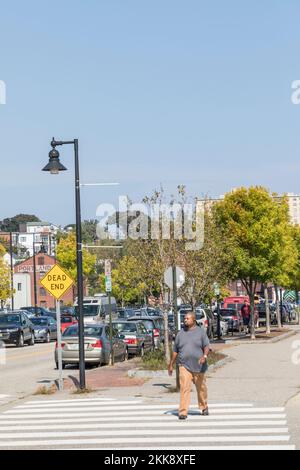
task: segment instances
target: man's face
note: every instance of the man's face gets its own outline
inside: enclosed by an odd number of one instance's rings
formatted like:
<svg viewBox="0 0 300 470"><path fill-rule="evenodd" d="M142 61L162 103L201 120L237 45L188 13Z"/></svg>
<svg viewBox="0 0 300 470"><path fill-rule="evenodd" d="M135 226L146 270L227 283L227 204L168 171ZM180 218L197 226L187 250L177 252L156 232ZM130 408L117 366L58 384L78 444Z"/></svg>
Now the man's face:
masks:
<svg viewBox="0 0 300 470"><path fill-rule="evenodd" d="M190 314L186 314L184 318L184 325L185 327L190 328L194 326L195 324L195 318L194 316Z"/></svg>

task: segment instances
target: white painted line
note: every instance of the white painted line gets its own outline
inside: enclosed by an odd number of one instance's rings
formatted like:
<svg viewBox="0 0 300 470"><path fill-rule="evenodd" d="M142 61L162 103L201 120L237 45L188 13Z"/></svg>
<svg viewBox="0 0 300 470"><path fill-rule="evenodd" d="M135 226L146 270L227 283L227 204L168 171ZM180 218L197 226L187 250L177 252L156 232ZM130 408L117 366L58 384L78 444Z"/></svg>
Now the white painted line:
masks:
<svg viewBox="0 0 300 470"><path fill-rule="evenodd" d="M61 430L65 429L68 430L73 430L78 429L82 430L87 429L122 429L139 428L143 429L152 428L158 429L165 428L177 428L182 430L182 423L177 421L161 422L157 424L157 420L154 422L141 422L111 423L94 423L62 424L51 424L41 425L39 421L33 425L22 425L19 423L15 426L0 426L0 432L9 431L14 431ZM287 421L261 421L239 421L217 422L209 421L211 422L185 422L184 427L185 429L194 428L205 428L209 429L209 427L224 427L235 426L241 429L241 426L287 426Z"/></svg>
<svg viewBox="0 0 300 470"><path fill-rule="evenodd" d="M61 400L55 400L57 399L49 400L35 400L27 403L30 404L43 404L62 403L68 403L87 402L105 401L109 401L114 402L118 400L114 398L105 398L99 397L97 398L92 398L94 399L86 398L77 399Z"/></svg>
<svg viewBox="0 0 300 470"><path fill-rule="evenodd" d="M234 435L236 434L241 435L264 434L283 434L288 433L288 428L272 428L236 429L180 429L180 435L194 436L199 435L199 436L206 435ZM59 432L55 431L35 432L17 433L19 432L0 434L0 439L29 439L27 438L35 439L48 438L83 437L102 437L104 433L100 431L91 430L93 431L63 431ZM144 436L156 436L165 433L165 430L161 430L158 426L157 429L151 430L138 430L130 429L130 436L138 436L142 434ZM128 436L128 430L116 430L105 429L105 436ZM178 435L178 429L168 429L168 436L175 435L174 440L176 440ZM131 438L133 442L135 438Z"/></svg>
<svg viewBox="0 0 300 470"><path fill-rule="evenodd" d="M0 399L4 399L9 397L11 395L6 395L0 394Z"/></svg>
<svg viewBox="0 0 300 470"><path fill-rule="evenodd" d="M92 408L92 410L105 412L108 411L125 411L129 412L139 410L159 410L161 409L167 412L174 411L169 409L164 405L148 405L144 404L131 406L129 404L126 406L108 406L90 405ZM216 411L221 414L232 413L251 413L284 412L286 408L253 408L231 409L217 409ZM44 412L48 410L41 408L36 409L15 409L4 412L4 414L31 414ZM83 407L79 405L75 408L69 408L65 411L75 413L86 410L89 406ZM47 411L50 413L63 411L58 407L57 407ZM189 411L195 411L199 412L199 409L192 409L191 407ZM174 410L178 410L177 406Z"/></svg>
<svg viewBox="0 0 300 470"><path fill-rule="evenodd" d="M32 404L16 406L15 409L25 409L23 410L30 409L28 410L35 409L40 409L44 411L51 410L56 408L59 409L63 408L64 409L68 409L75 406L78 407L90 408L101 407L101 409L105 409L109 406L111 407L113 404L115 409L117 405L138 405L138 404L142 405L144 401L138 400L140 401L129 401L123 400L125 401L111 402L99 402L99 401L92 403L83 403L85 402L78 403L56 404L57 403L50 404L44 405L46 406L40 405L32 405Z"/></svg>
<svg viewBox="0 0 300 470"><path fill-rule="evenodd" d="M143 400L119 401L111 402L111 400L104 400L106 401L96 399L98 400L88 401L78 400L77 404L73 399L67 402L63 402L53 401L49 403L44 404L41 402L30 402L24 405L17 406L16 409L49 408L71 407L74 405L81 405L85 407L91 407L96 405L100 405L104 407L115 404L117 405L124 404L134 405L135 404L142 404L145 406L151 406L151 403L146 404ZM253 408L253 405L231 404L210 404L208 408L214 409L221 408L225 408L225 409L234 407L238 409L241 408ZM165 407L173 407L178 408L178 403L165 403L158 406ZM198 408L196 403L192 405L191 404L191 408L195 407Z"/></svg>
<svg viewBox="0 0 300 470"><path fill-rule="evenodd" d="M128 410L127 408L123 411L111 411L107 413L95 410L95 411L77 410L70 413L70 411L66 412L61 411L59 412L55 412L41 413L43 412L24 414L16 413L8 411L3 413L3 419L9 418L23 420L32 419L51 418L55 419L60 418L99 417L112 417L119 416L117 417L128 416L139 416L143 417L147 415L162 417L170 416L177 419L178 413L176 409L172 412L168 411L150 410ZM273 414L268 415L255 413L251 415L244 414L239 416L228 415L226 416L216 413L211 412L211 416L205 417L201 416L201 419L205 420L214 419L223 419L227 418L234 419L246 419L246 417L257 418L266 417L272 418ZM189 415L189 420L200 416L199 411L197 415ZM285 418L285 414L278 416Z"/></svg>
<svg viewBox="0 0 300 470"><path fill-rule="evenodd" d="M125 414L122 416L111 416L103 417L102 413L97 414L93 414L89 417L83 414L84 417L76 417L70 418L69 415L65 418L41 419L35 416L34 419L28 419L26 416L26 420L16 419L16 416L0 416L0 426L5 425L18 425L22 422L28 424L53 424L55 425L59 423L81 423L122 422L136 421L140 422L139 416L128 416ZM258 423L265 419L274 420L269 422L277 423L277 420L285 420L286 416L285 414L274 414L266 415L262 414L257 416L253 415L230 416L217 416L219 415L204 417L198 415L190 416L186 422L204 423L203 424L211 422L215 423L219 419L221 419L223 423L248 419L250 423L254 419ZM163 418L163 421L174 423L174 422L178 422L178 417L174 415L163 415L149 412L150 416L143 416L143 422L150 421L157 423L157 417ZM285 425L287 421L280 421Z"/></svg>
<svg viewBox="0 0 300 470"><path fill-rule="evenodd" d="M296 451L296 445L255 445L250 446L244 445L246 446L202 446L184 447L180 446L174 447L170 446L160 447L114 447L113 448L105 447L83 448L87 451L90 450L106 450L117 451L121 450L125 451L132 450L162 451L167 450L176 450L174 451L182 450L186 450L190 451L197 450L216 450L214 451L223 450L229 450L231 451L238 450L236 451L245 450L253 451L258 450L264 450L270 451L274 450L291 451ZM72 448L72 450L77 451L84 450L81 448L76 449Z"/></svg>
<svg viewBox="0 0 300 470"><path fill-rule="evenodd" d="M63 446L74 445L78 446L89 445L110 445L131 444L133 440L135 444L134 449L137 449L136 444L148 444L150 439L152 444L165 442L166 443L186 443L186 437L176 437L164 437L138 438L124 438L120 437L116 438L92 439L74 439L38 440L27 441L23 439L19 441L14 440L10 441L0 441L0 447L4 448L31 447L39 448L37 447ZM213 437L202 436L197 440L191 437L191 441L196 443L200 441L204 443L217 442L223 443L227 442L232 443L233 441L238 442L288 442L291 438L288 436L249 436L211 436Z"/></svg>

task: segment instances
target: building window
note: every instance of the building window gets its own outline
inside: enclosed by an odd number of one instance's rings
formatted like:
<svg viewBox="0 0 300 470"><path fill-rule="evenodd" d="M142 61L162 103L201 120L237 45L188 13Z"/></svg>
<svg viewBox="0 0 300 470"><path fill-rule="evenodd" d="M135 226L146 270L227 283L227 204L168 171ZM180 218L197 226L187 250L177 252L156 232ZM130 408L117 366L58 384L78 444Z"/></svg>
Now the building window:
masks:
<svg viewBox="0 0 300 470"><path fill-rule="evenodd" d="M26 243L26 237L20 237L20 242L22 243Z"/></svg>
<svg viewBox="0 0 300 470"><path fill-rule="evenodd" d="M47 294L45 289L44 288L40 288L40 296L46 296Z"/></svg>
<svg viewBox="0 0 300 470"><path fill-rule="evenodd" d="M38 260L38 265L44 265L45 263L45 258L43 257L39 257Z"/></svg>
<svg viewBox="0 0 300 470"><path fill-rule="evenodd" d="M18 285L17 289L19 292L22 291L22 284L20 283L18 283Z"/></svg>

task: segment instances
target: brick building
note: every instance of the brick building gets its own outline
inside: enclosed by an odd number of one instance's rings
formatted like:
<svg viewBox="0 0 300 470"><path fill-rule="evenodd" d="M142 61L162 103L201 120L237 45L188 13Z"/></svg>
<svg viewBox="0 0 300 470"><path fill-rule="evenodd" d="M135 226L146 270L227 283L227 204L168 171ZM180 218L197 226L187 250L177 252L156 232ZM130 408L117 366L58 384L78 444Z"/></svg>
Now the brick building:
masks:
<svg viewBox="0 0 300 470"><path fill-rule="evenodd" d="M48 293L42 286L40 283L40 279L42 279L45 275L53 266L56 262L54 257L42 253L35 255L36 267L36 274L37 296L37 305L46 308L55 308L56 304L55 298ZM30 275L30 283L27 284L31 286L31 293L28 297L32 299L31 303L34 305L34 269L33 256L20 263L14 267L14 273L17 274L26 273ZM71 287L65 294L61 299L62 305L73 305L73 288ZM29 306L27 305L22 305L22 307ZM25 293L24 294L24 298L26 298ZM22 288L20 283L20 288Z"/></svg>

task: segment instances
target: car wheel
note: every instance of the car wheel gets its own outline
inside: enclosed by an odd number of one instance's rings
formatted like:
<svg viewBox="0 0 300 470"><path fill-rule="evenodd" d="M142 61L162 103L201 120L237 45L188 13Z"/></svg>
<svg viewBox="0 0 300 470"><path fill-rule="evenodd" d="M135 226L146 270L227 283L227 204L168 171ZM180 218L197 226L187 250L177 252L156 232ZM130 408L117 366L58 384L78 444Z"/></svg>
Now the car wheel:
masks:
<svg viewBox="0 0 300 470"><path fill-rule="evenodd" d="M124 362L128 361L129 357L128 348L126 348L124 355L124 359L123 360Z"/></svg>
<svg viewBox="0 0 300 470"><path fill-rule="evenodd" d="M21 333L18 340L16 345L17 345L18 348L20 348L24 347L24 337L23 333Z"/></svg>
<svg viewBox="0 0 300 470"><path fill-rule="evenodd" d="M30 346L34 346L35 344L35 338L33 333L32 332L31 338L28 342L29 347Z"/></svg>

